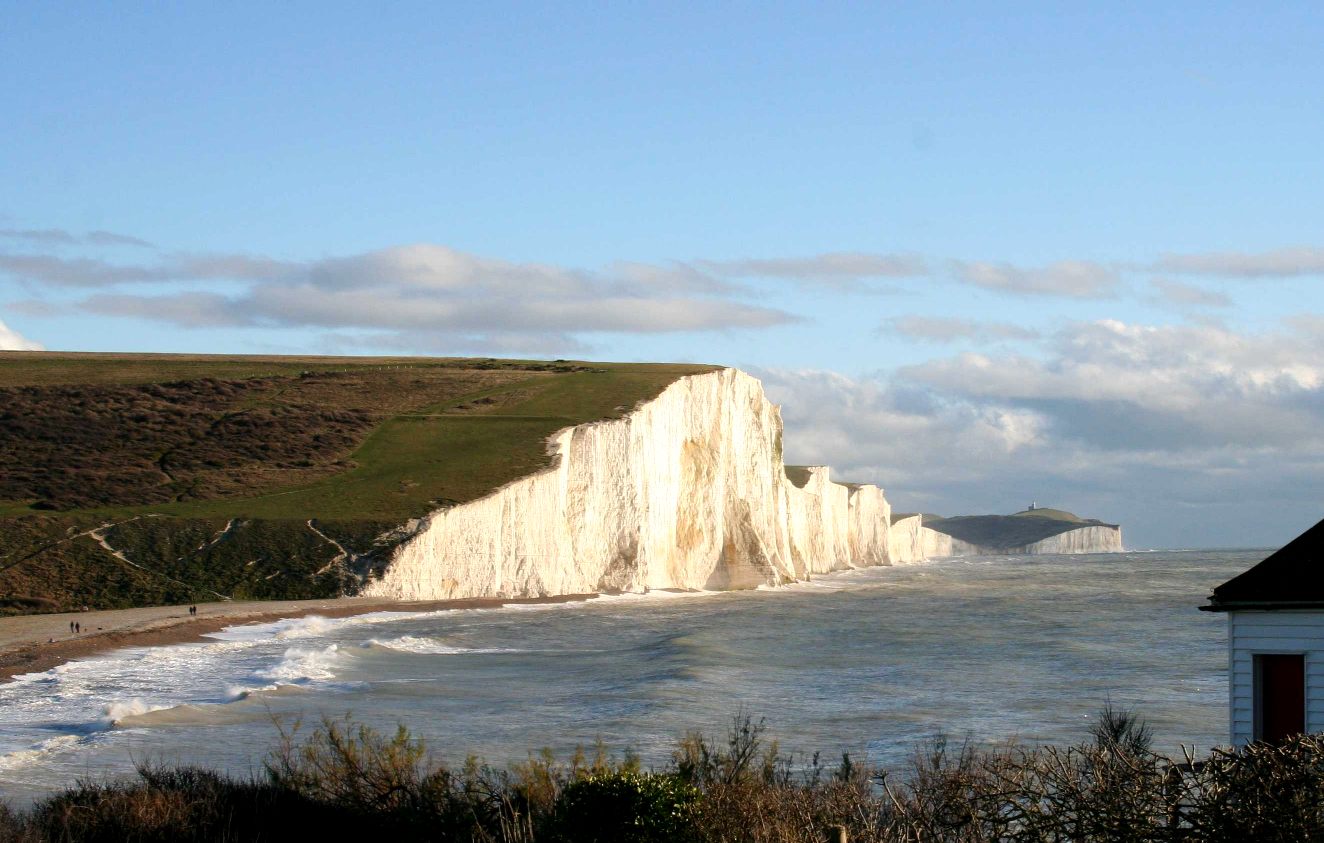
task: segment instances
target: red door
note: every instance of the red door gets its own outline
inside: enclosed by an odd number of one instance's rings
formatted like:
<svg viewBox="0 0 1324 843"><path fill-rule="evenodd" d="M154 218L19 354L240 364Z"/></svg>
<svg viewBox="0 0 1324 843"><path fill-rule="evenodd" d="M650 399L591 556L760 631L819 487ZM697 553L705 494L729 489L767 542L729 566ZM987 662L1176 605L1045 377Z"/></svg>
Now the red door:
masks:
<svg viewBox="0 0 1324 843"><path fill-rule="evenodd" d="M1299 654L1285 655L1256 655L1259 686L1257 695L1259 728L1256 739L1280 745L1287 737L1305 732L1305 689L1304 656Z"/></svg>

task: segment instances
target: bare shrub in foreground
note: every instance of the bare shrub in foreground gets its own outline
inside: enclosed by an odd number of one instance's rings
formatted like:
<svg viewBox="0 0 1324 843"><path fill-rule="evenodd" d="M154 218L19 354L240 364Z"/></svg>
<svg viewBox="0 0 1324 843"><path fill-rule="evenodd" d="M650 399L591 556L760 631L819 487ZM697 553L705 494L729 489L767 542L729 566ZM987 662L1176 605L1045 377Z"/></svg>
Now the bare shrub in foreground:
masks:
<svg viewBox="0 0 1324 843"><path fill-rule="evenodd" d="M765 738L765 724L741 713L721 742L693 732L679 742L670 764L663 771L641 771L637 757L614 758L601 746L561 762L547 751L503 770L469 759L456 770L429 762L424 746L402 728L387 736L348 721L325 721L302 741L284 730L262 777L242 781L203 769L142 767L135 781L108 784L82 783L17 815L0 805L0 841L224 841L360 837L492 843L635 841L654 843L818 843L843 828L852 843L986 843L990 841L1271 841L1324 840L1324 736L1299 736L1278 747L1259 745L1239 751L1216 750L1205 760L1176 763L1151 751L1143 722L1108 707L1087 742L1073 747L979 747L938 739L917 754L904 775L873 769L843 756L839 764L799 763Z"/></svg>

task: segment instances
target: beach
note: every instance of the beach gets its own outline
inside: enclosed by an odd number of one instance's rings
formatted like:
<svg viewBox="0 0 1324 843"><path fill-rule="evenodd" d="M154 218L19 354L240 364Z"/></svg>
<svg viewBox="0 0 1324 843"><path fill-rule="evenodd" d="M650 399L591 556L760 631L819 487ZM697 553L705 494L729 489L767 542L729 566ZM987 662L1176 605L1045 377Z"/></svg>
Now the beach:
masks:
<svg viewBox="0 0 1324 843"><path fill-rule="evenodd" d="M69 661L125 647L162 646L200 641L207 634L232 626L308 616L341 617L380 611L418 612L451 609L491 608L517 604L558 603L590 599L597 595L585 594L535 598L479 598L411 602L366 598L337 598L283 601L233 601L196 604L198 613L192 616L187 605L0 617L0 682L10 681L17 675L48 670ZM78 624L82 632L71 632L70 623Z"/></svg>

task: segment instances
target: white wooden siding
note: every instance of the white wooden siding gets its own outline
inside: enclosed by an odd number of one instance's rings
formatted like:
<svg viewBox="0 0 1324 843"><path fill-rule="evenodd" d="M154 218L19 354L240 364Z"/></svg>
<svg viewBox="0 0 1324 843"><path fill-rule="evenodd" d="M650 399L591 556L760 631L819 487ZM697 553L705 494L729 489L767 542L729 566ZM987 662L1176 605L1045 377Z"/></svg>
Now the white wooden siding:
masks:
<svg viewBox="0 0 1324 843"><path fill-rule="evenodd" d="M1281 610L1277 611L1229 611L1229 683L1230 737L1233 744L1240 747L1253 739L1254 717L1253 656L1257 654L1286 653L1300 653L1305 655L1306 711L1306 728L1308 732L1324 732L1324 611Z"/></svg>

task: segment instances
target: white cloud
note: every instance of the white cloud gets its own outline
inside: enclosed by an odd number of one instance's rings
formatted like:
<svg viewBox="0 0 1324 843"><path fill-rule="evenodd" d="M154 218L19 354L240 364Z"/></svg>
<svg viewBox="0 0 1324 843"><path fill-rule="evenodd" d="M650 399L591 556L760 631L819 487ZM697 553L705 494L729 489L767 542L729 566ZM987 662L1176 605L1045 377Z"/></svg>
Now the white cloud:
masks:
<svg viewBox="0 0 1324 843"><path fill-rule="evenodd" d="M0 229L0 238L49 244L64 245L74 244L79 242L78 238L69 232L61 229Z"/></svg>
<svg viewBox="0 0 1324 843"><path fill-rule="evenodd" d="M848 253L843 252L791 258L751 258L725 261L705 260L696 262L701 268L718 275L733 277L774 278L832 284L882 278L911 278L929 275L929 270L922 258L911 254Z"/></svg>
<svg viewBox="0 0 1324 843"><path fill-rule="evenodd" d="M965 283L995 291L1027 295L1047 295L1080 298L1101 298L1115 295L1121 279L1115 270L1093 262L1072 260L1057 262L1036 268L1019 267L1008 263L976 262L955 262L953 267L956 277Z"/></svg>
<svg viewBox="0 0 1324 843"><path fill-rule="evenodd" d="M152 265L115 263L93 258L65 258L47 254L15 253L0 253L0 272L22 280L42 284L73 287L108 287L132 283L162 283L176 281L225 280L272 280L297 271L300 265L266 258L241 255L176 255Z"/></svg>
<svg viewBox="0 0 1324 843"><path fill-rule="evenodd" d="M880 332L894 332L915 340L938 343L948 343L963 340L970 340L986 343L1007 340L1027 340L1039 338L1038 332L1019 326L1002 322L984 322L973 320L945 317L904 316L887 320L880 328Z"/></svg>
<svg viewBox="0 0 1324 843"><path fill-rule="evenodd" d="M58 286L97 287L144 280L168 280L170 276L156 273L143 267L121 267L101 260L84 258L70 259L43 254L23 254L5 253L0 255L0 272L10 275L21 280Z"/></svg>
<svg viewBox="0 0 1324 843"><path fill-rule="evenodd" d="M1324 444L1324 427L1314 402L1324 381L1324 352L1317 343L1293 334L1242 335L1220 326L1140 326L1107 320L1071 325L1054 337L1046 361L1016 355L997 358L969 353L902 369L899 374L908 380L970 400L991 401L1051 413L1056 431L1100 447L1123 448L1139 441L1174 450L1232 443L1254 447L1303 441Z"/></svg>
<svg viewBox="0 0 1324 843"><path fill-rule="evenodd" d="M237 302L224 295L204 292L187 292L161 295L134 295L100 294L92 296L81 303L81 308L95 314L143 319L189 327L219 327L253 324L252 314L244 314Z"/></svg>
<svg viewBox="0 0 1324 843"><path fill-rule="evenodd" d="M140 238L113 232L101 230L96 230L88 233L84 236L84 240L92 245L130 246L142 248L155 248L154 244Z"/></svg>
<svg viewBox="0 0 1324 843"><path fill-rule="evenodd" d="M1206 288L1166 279L1158 278L1151 282L1157 300L1163 303L1177 305L1183 307L1231 307L1232 301L1226 294Z"/></svg>
<svg viewBox="0 0 1324 843"><path fill-rule="evenodd" d="M629 285L639 290L652 289L666 289L672 292L729 293L741 291L743 287L712 275L686 263L674 262L667 265L659 265L628 261L617 261L610 265L607 274L621 280L622 284Z"/></svg>
<svg viewBox="0 0 1324 843"><path fill-rule="evenodd" d="M0 268L27 280L65 286L100 286L110 290L84 299L79 306L88 312L147 319L189 327L252 326L307 326L339 330L367 330L394 341L432 336L463 337L466 347L581 347L572 334L603 332L647 333L762 328L797 320L792 314L744 300L741 289L683 265L616 264L601 273L536 263L519 263L478 256L429 243L299 263L242 255L171 256L154 265L135 266L44 256L0 255ZM155 294L115 290L125 283L180 281L227 281L216 289Z"/></svg>
<svg viewBox="0 0 1324 843"><path fill-rule="evenodd" d="M1318 493L1324 473L1324 338L1312 323L1300 319L1290 331L1243 335L1219 326L1148 326L1105 321L1069 325L1043 343L1040 354L961 354L871 377L853 378L830 372L762 371L770 397L784 404L787 461L832 464L843 479L878 482L894 491L888 496L901 509L956 514L1015 511L1033 499L1128 525L1129 543L1153 546L1262 546L1292 535L1324 514Z"/></svg>
<svg viewBox="0 0 1324 843"><path fill-rule="evenodd" d="M37 351L45 350L43 346L26 338L0 321L0 351L28 350Z"/></svg>
<svg viewBox="0 0 1324 843"><path fill-rule="evenodd" d="M785 451L788 464L831 464L841 479L874 482L922 495L936 484L956 484L995 477L1028 450L1042 444L1049 420L1039 412L987 403L948 400L936 392L876 377L854 378L828 371L757 370L772 399L782 404L786 428Z"/></svg>
<svg viewBox="0 0 1324 843"><path fill-rule="evenodd" d="M0 238L57 246L87 244L98 246L131 246L145 248L154 248L153 244L136 237L102 230L91 231L84 235L78 235L63 229L0 229Z"/></svg>
<svg viewBox="0 0 1324 843"><path fill-rule="evenodd" d="M496 356L527 356L574 355L586 358L594 352L594 347L569 334L552 332L491 332L480 334L462 331L396 331L359 333L331 332L321 335L320 345L324 353L334 354L388 351L392 352L489 355Z"/></svg>
<svg viewBox="0 0 1324 843"><path fill-rule="evenodd" d="M1164 255L1154 266L1160 271L1241 278L1287 277L1311 275L1324 275L1324 249L1312 247L1292 247L1257 253L1221 252Z"/></svg>

